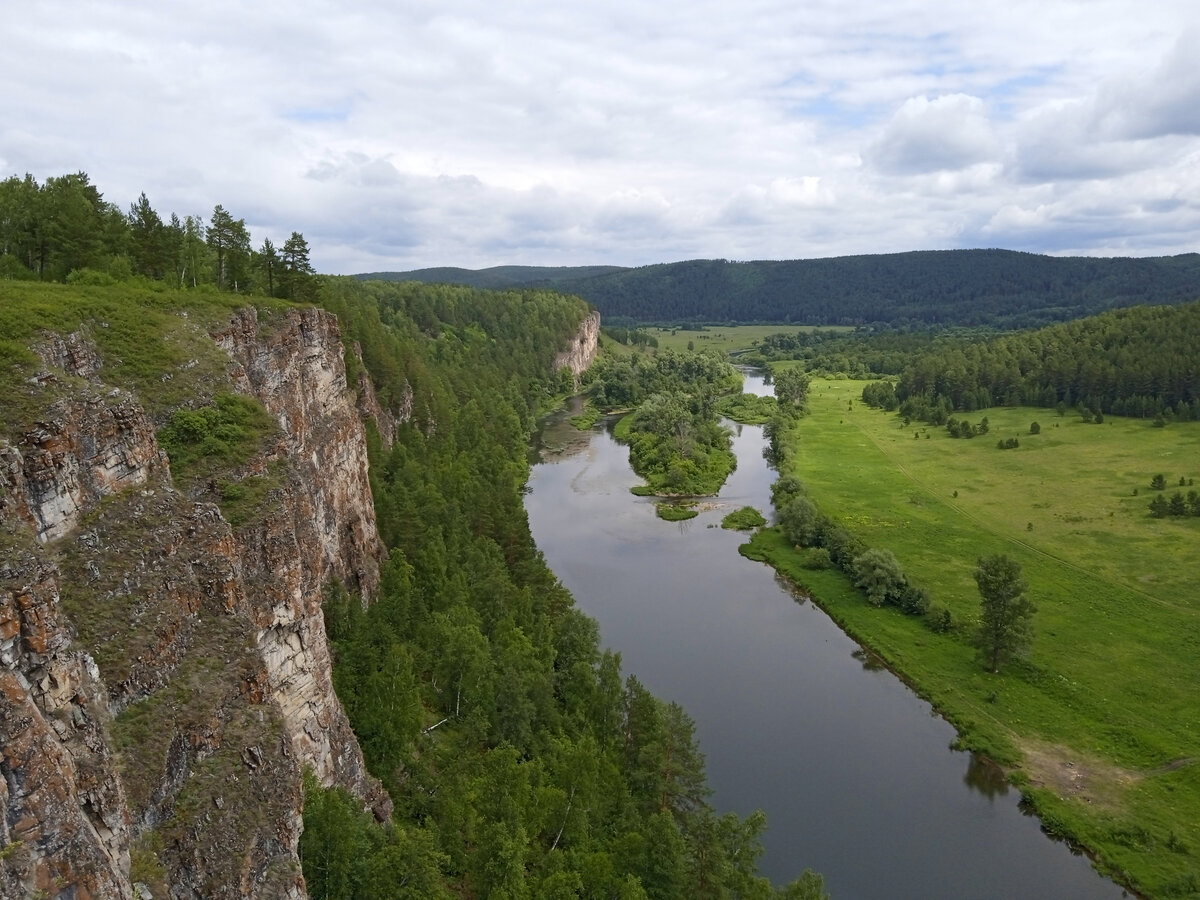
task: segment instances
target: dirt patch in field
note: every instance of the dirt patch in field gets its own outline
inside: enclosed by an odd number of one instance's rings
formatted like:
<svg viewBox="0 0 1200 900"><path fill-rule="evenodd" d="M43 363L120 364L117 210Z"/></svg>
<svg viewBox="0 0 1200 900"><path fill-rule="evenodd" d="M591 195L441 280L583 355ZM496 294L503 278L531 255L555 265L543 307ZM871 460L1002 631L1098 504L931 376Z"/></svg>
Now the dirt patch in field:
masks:
<svg viewBox="0 0 1200 900"><path fill-rule="evenodd" d="M1023 769L1033 786L1046 788L1065 799L1072 799L1101 808L1116 810L1122 806L1125 789L1134 784L1145 774L1121 768L1057 745L1028 740L1021 743L1024 758Z"/></svg>

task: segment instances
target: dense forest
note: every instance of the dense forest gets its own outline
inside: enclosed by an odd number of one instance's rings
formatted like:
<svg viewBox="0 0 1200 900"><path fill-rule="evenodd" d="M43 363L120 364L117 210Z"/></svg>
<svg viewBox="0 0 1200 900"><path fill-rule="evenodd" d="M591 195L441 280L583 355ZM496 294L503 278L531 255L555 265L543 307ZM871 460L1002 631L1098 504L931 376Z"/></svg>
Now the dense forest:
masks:
<svg viewBox="0 0 1200 900"><path fill-rule="evenodd" d="M609 271L506 267L479 271L440 269L359 276L392 280L453 281L484 287L539 285L585 297L609 320L620 317L642 322L768 322L829 325L888 323L896 327L981 326L1005 329L1030 328L1138 304L1176 304L1200 298L1200 254L1155 258L1060 258L1001 250L948 250L804 260L737 262L722 260L696 260Z"/></svg>
<svg viewBox="0 0 1200 900"><path fill-rule="evenodd" d="M945 341L920 352L904 369L894 392L907 416L928 420L933 409L973 411L995 405L1028 405L1063 409L1079 407L1093 417L1098 413L1155 419L1159 425L1171 419L1200 419L1200 363L1195 350L1200 344L1200 302L1173 307L1141 307L1119 310L1038 330L967 342Z"/></svg>

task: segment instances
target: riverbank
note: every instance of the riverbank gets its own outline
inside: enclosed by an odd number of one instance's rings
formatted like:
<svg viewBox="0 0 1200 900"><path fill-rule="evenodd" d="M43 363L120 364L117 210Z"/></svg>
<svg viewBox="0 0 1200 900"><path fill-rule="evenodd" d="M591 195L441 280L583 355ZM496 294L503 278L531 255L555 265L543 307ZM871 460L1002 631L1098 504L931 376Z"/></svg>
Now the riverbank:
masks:
<svg viewBox="0 0 1200 900"><path fill-rule="evenodd" d="M761 870L779 884L795 878L806 866L822 872L831 896L875 900L920 896L929 900L1011 900L1118 900L1122 892L1064 846L1046 839L1035 820L1019 811L1017 793L972 755L950 749L954 728L851 639L822 609L794 595L772 569L737 556L744 536L719 527L726 514L749 505L766 511L775 474L764 460L761 426L733 428L738 466L718 496L701 504L693 522L665 523L655 517L652 502L629 495L637 479L629 466L628 450L601 427L588 432L586 445L544 457L532 473L525 501L535 542L584 612L599 621L603 640L655 694L680 702L694 718L717 808L748 814L758 807L768 815ZM770 391L759 379L748 379L748 390Z"/></svg>
<svg viewBox="0 0 1200 900"><path fill-rule="evenodd" d="M1029 415L1042 414L1044 441L1021 438L1022 451L1002 453L990 442L955 441L942 430L901 427L896 418L861 405L861 382L833 381L814 384L810 414L789 436L789 472L801 478L819 507L872 546L889 549L938 602L951 608L956 626L949 634L935 634L914 618L871 606L838 570L806 568L807 553L788 547L776 531L760 532L746 551L805 587L842 627L874 652L953 723L961 744L1002 762L1049 832L1087 848L1101 870L1150 897L1190 896L1200 890L1196 858L1200 853L1200 779L1193 761L1200 753L1194 728L1200 717L1194 692L1200 631L1187 584L1195 579L1196 544L1178 529L1165 533L1142 512L1147 499L1132 496L1145 465L1185 466L1189 435L1147 435L1127 421L1100 428L1050 420L1046 410L987 410L995 434L1028 427ZM978 597L971 576L976 558L1001 551L1019 559L1039 608L1031 657L996 677L984 671L967 639L977 617ZM1125 579L1113 575L1131 554Z"/></svg>

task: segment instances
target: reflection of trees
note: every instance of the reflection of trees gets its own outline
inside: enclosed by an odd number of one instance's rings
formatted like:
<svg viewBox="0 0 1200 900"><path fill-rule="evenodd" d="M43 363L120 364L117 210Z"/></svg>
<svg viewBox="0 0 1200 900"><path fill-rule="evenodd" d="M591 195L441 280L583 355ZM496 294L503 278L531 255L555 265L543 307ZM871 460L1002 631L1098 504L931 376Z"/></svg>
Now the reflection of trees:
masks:
<svg viewBox="0 0 1200 900"><path fill-rule="evenodd" d="M870 672L883 671L886 667L882 659L869 651L861 647L854 650L851 655L862 664L863 669Z"/></svg>
<svg viewBox="0 0 1200 900"><path fill-rule="evenodd" d="M804 605L810 598L802 589L777 571L774 576L775 582L781 589L787 593L800 605Z"/></svg>
<svg viewBox="0 0 1200 900"><path fill-rule="evenodd" d="M1007 794L1009 787L1002 769L993 762L977 754L972 753L969 760L967 770L964 776L964 783L970 788L982 794L990 799Z"/></svg>

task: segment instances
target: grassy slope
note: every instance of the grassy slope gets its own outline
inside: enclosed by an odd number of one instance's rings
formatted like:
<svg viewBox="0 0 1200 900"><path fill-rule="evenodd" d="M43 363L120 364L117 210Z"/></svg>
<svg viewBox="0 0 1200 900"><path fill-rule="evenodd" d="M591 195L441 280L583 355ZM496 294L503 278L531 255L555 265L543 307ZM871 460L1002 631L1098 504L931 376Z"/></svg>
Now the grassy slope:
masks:
<svg viewBox="0 0 1200 900"><path fill-rule="evenodd" d="M895 611L871 609L836 572L809 572L776 540L772 555L810 588L852 632L874 647L960 726L967 743L1020 766L1049 828L1076 836L1118 874L1155 896L1190 896L1200 864L1200 750L1200 570L1200 519L1153 520L1147 513L1149 479L1161 471L1173 493L1180 476L1200 479L1199 423L1154 430L1144 422L1114 418L1095 426L1042 409L987 409L991 432L970 440L950 438L942 428L902 427L897 417L867 408L858 400L863 381L814 382L811 416L801 422L795 468L819 506L876 546L893 550L906 569L966 627L978 613L978 596L972 575L977 557L1002 551L1019 560L1038 608L1030 661L997 677L985 674L960 633L940 637ZM997 439L1019 436L1019 449L998 451ZM1041 435L1027 434L1032 420L1041 423Z"/></svg>

